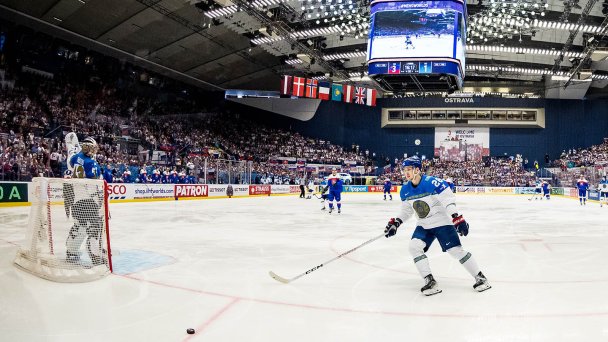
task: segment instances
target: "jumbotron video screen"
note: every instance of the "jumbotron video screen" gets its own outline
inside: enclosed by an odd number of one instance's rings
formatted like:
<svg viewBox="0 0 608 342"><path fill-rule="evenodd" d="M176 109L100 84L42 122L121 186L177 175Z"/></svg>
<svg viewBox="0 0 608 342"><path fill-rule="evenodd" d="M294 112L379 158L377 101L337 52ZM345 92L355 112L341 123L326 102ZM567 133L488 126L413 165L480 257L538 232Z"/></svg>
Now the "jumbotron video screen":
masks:
<svg viewBox="0 0 608 342"><path fill-rule="evenodd" d="M454 0L450 1L374 1L371 5L371 28L369 36L367 61L403 61L403 59L414 59L421 62L426 59L435 60L442 58L457 60L460 64L462 74L464 78L465 46L466 27L464 18L465 8L461 1ZM411 72L411 67L402 66L400 73ZM422 73L431 73L433 70L422 70Z"/></svg>

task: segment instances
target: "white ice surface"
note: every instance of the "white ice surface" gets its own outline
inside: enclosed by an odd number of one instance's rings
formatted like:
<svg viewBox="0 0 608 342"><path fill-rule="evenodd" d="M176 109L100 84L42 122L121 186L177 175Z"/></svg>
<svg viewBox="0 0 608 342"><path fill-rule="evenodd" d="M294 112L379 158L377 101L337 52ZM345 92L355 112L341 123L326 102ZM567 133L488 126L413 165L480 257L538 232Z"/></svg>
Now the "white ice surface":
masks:
<svg viewBox="0 0 608 342"><path fill-rule="evenodd" d="M433 272L444 293L426 298L418 291L422 284L407 249L414 221L408 221L394 238L378 240L287 285L274 281L267 273L271 270L289 279L381 233L388 218L396 212L400 201L381 201L381 194L343 194L343 214L321 213L319 201L287 197L268 197L191 201L111 204L112 245L118 258L139 250L164 256L165 265L126 275L112 275L93 283L69 284L49 282L19 270L11 262L23 238L29 208L0 208L0 341L391 341L551 341L608 341L608 209L593 202L582 208L575 199L555 198L548 201L528 201L526 196L490 196L458 195L460 211L471 225L470 235L462 239L464 248L473 254L494 288L480 294L472 290L473 280L459 263L434 244L428 254ZM197 329L196 335L186 335L187 327Z"/></svg>

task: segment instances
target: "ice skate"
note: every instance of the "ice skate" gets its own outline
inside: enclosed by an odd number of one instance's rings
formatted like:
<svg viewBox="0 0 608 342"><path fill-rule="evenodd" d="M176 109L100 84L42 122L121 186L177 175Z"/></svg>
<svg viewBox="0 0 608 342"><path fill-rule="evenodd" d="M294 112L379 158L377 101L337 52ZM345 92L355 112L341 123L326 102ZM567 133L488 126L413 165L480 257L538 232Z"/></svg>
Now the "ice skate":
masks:
<svg viewBox="0 0 608 342"><path fill-rule="evenodd" d="M324 207L321 208L322 212L323 211L327 209Z"/></svg>
<svg viewBox="0 0 608 342"><path fill-rule="evenodd" d="M333 211L333 208L330 208L328 212L330 215Z"/></svg>
<svg viewBox="0 0 608 342"><path fill-rule="evenodd" d="M341 209L339 207L338 209L338 214L342 213L341 212Z"/></svg>
<svg viewBox="0 0 608 342"><path fill-rule="evenodd" d="M476 282L473 286L474 289L479 292L482 292L491 288L491 287L486 278L481 271L475 276Z"/></svg>
<svg viewBox="0 0 608 342"><path fill-rule="evenodd" d="M438 284L437 283L433 277L432 273L424 278L425 282L425 286L421 287L421 292L426 296L431 296L442 292L442 290L438 288Z"/></svg>

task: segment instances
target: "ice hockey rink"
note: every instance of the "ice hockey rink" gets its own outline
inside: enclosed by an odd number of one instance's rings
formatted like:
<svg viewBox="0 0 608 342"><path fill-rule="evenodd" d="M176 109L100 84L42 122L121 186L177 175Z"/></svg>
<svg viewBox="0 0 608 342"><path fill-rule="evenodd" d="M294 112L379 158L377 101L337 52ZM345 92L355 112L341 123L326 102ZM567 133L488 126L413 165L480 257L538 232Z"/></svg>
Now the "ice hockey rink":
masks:
<svg viewBox="0 0 608 342"><path fill-rule="evenodd" d="M406 39L405 35L399 36L388 36L374 37L373 49L371 58L390 58L396 56L421 57L438 56L452 56L454 52L453 53L454 35L443 35L439 37L435 35L431 36L421 36L417 38L413 35L410 37L413 47L407 47L405 43Z"/></svg>
<svg viewBox="0 0 608 342"><path fill-rule="evenodd" d="M472 289L474 281L459 263L434 244L428 254L434 274L444 292L428 298L419 293L423 283L409 255L408 245L414 221L407 221L394 238L378 240L289 284L278 283L267 274L271 270L289 279L382 233L385 223L398 209L400 201L383 201L380 195L344 193L342 215L321 212L319 201L287 196L184 201L111 204L111 230L115 274L91 283L67 284L42 280L13 266L17 246L23 241L29 207L0 208L0 341L474 341L607 341L608 333L608 209L594 202L582 207L575 200L557 197L547 201L528 201L528 196L457 195L461 211L471 227L469 236L462 239L464 247L474 255L494 288L479 294ZM197 330L194 335L185 334L188 327Z"/></svg>

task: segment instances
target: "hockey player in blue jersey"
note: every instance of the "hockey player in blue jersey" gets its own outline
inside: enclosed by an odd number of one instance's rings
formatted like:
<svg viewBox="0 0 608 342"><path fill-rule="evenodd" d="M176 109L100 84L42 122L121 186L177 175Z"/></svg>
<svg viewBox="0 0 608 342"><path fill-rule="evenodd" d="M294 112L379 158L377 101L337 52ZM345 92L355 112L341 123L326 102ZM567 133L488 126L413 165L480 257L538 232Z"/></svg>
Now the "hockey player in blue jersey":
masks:
<svg viewBox="0 0 608 342"><path fill-rule="evenodd" d="M123 173L122 178L123 183L131 183L133 182L131 176L131 172L129 170L125 170Z"/></svg>
<svg viewBox="0 0 608 342"><path fill-rule="evenodd" d="M155 169L152 174L150 178L150 182L154 184L158 184L161 183L161 174L159 170Z"/></svg>
<svg viewBox="0 0 608 342"><path fill-rule="evenodd" d="M547 199L548 200L550 200L550 191L551 187L549 183L547 181L543 181L541 185L543 194L543 197Z"/></svg>
<svg viewBox="0 0 608 342"><path fill-rule="evenodd" d="M161 183L164 184L170 183L169 178L170 173L168 171L164 171L162 174L161 179Z"/></svg>
<svg viewBox="0 0 608 342"><path fill-rule="evenodd" d="M185 172L180 172L179 174L178 183L181 184L188 184L189 182L188 178L186 176Z"/></svg>
<svg viewBox="0 0 608 342"><path fill-rule="evenodd" d="M579 199L580 205L586 205L587 192L589 188L589 184L583 175L578 181L577 180L576 186L578 190Z"/></svg>
<svg viewBox="0 0 608 342"><path fill-rule="evenodd" d="M112 183L113 181L113 175L112 168L109 164L105 166L102 172L103 172L103 179L108 183Z"/></svg>
<svg viewBox="0 0 608 342"><path fill-rule="evenodd" d="M341 193L343 190L343 184L341 179L339 175L337 175L337 170L333 168L332 173L328 178L328 182L329 190L327 199L329 202L329 213L332 214L334 208L333 203L334 199L337 203L337 207L338 213L341 213Z"/></svg>
<svg viewBox="0 0 608 342"><path fill-rule="evenodd" d="M148 183L149 181L147 174L147 173L146 169L142 168L139 174L138 181L139 179L139 183Z"/></svg>
<svg viewBox="0 0 608 342"><path fill-rule="evenodd" d="M97 188L75 183L64 185L64 206L68 217L72 215L75 221L70 229L66 243L66 262L77 263L80 259L80 248L86 236L86 248L93 266L105 264L104 252L101 245L103 229L103 218L99 211L104 204L104 189L97 190ZM68 161L68 169L66 173L66 178L78 178L101 179L101 170L94 157L99 147L93 138L87 137L81 143L75 142L82 148L80 152L70 157Z"/></svg>
<svg viewBox="0 0 608 342"><path fill-rule="evenodd" d="M411 37L412 36L408 34L406 35L405 44L405 49L410 49L408 48L414 49L414 46Z"/></svg>
<svg viewBox="0 0 608 342"><path fill-rule="evenodd" d="M608 181L606 176L603 176L602 180L599 182L598 189L600 192L600 197L599 201L600 203L600 207L602 207L604 202L605 203L608 199Z"/></svg>
<svg viewBox="0 0 608 342"><path fill-rule="evenodd" d="M471 253L463 249L458 235L467 236L469 231L469 226L457 209L454 196L446 182L435 177L422 174L422 165L419 157L410 157L402 162L404 178L408 182L401 187L400 195L402 202L402 208L397 217L390 219L385 229L386 238L395 235L399 226L405 221L415 214L418 218L416 226L409 244L409 249L420 275L424 278L425 284L421 289L422 294L429 296L442 292L432 274L426 253L435 239L439 242L443 252L447 252L454 258L459 261L475 280L473 287L476 291L481 292L491 288L486 278L479 268Z"/></svg>
<svg viewBox="0 0 608 342"><path fill-rule="evenodd" d="M384 200L386 200L387 193L389 196L391 201L393 199L392 196L391 192L392 184L390 180L391 179L386 178L384 182L384 188L383 186L384 196Z"/></svg>
<svg viewBox="0 0 608 342"><path fill-rule="evenodd" d="M85 138L80 144L82 149L80 152L72 156L71 157L68 162L68 170L67 174L71 176L70 178L85 178L98 179L102 176L101 169L98 164L93 158L98 148L94 138Z"/></svg>
<svg viewBox="0 0 608 342"><path fill-rule="evenodd" d="M171 173L171 175L169 177L169 182L172 184L177 184L179 182L179 178L176 170L172 170Z"/></svg>

